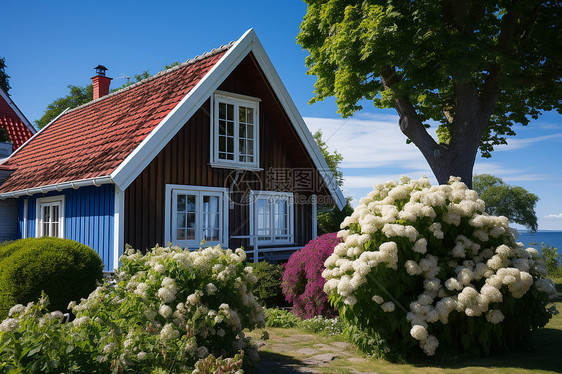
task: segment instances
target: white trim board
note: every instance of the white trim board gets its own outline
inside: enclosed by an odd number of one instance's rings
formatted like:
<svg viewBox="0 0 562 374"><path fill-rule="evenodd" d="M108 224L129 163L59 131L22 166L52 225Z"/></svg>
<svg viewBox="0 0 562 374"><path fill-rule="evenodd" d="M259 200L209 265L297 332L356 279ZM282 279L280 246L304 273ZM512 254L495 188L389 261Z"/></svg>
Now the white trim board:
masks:
<svg viewBox="0 0 562 374"><path fill-rule="evenodd" d="M119 259L124 252L124 216L125 206L124 191L115 186L114 203L114 229L113 258L113 269L110 269L110 271L115 271L119 266Z"/></svg>

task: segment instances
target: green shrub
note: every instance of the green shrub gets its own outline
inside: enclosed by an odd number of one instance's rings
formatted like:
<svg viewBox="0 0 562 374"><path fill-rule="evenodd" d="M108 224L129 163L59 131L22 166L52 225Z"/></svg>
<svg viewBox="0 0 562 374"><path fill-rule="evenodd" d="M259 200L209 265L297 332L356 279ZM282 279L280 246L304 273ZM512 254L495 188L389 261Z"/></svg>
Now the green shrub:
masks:
<svg viewBox="0 0 562 374"><path fill-rule="evenodd" d="M266 318L266 327L277 327L288 328L295 327L299 325L300 319L288 310L281 309L275 308L270 308L265 310Z"/></svg>
<svg viewBox="0 0 562 374"><path fill-rule="evenodd" d="M16 304L25 304L38 299L43 291L50 297L50 310L57 310L66 311L69 302L85 297L96 288L96 283L101 281L102 277L103 264L99 256L93 249L72 240L53 238L29 238L16 241L0 248L0 319L6 318L11 307Z"/></svg>
<svg viewBox="0 0 562 374"><path fill-rule="evenodd" d="M250 291L256 280L251 268L244 266L245 252L225 250L218 246L191 252L177 247L155 248L143 256L141 252L129 250L121 258L121 265L112 283L106 282L77 305L71 305L76 318L70 323L62 323L62 312L45 313L43 298L38 304L13 306L9 317L0 324L0 373L129 373L142 374L191 372L196 368L201 372L229 372L242 366L240 360L250 361L256 358L257 351L242 331L264 325L264 313Z"/></svg>
<svg viewBox="0 0 562 374"><path fill-rule="evenodd" d="M261 305L269 308L286 306L287 304L284 297L281 286L285 266L280 264L271 264L264 261L261 261L256 263L248 263L247 265L253 267L253 274L257 277L257 282L254 288L253 293Z"/></svg>
<svg viewBox="0 0 562 374"><path fill-rule="evenodd" d="M533 331L545 325L556 311L554 306L549 306L549 299L557 296L552 280L544 279L547 269L534 248L525 248L511 236L506 217L496 217L485 214L485 205L476 192L467 188L458 178L452 178L447 185L431 186L427 177L413 182L405 177L400 184L394 182L378 185L360 203L351 216L346 218L338 235L343 241L326 261L323 276L326 280L324 288L346 324L354 327L355 341L361 340L363 345L377 345L381 354L390 352L409 357L422 352L429 356L439 353L471 352L487 354L493 351L529 348Z"/></svg>
<svg viewBox="0 0 562 374"><path fill-rule="evenodd" d="M335 335L341 335L345 329L345 326L340 318L326 318L322 316L314 316L314 317L300 321L299 326L303 329L315 333L320 333L332 336Z"/></svg>
<svg viewBox="0 0 562 374"><path fill-rule="evenodd" d="M10 142L10 138L8 133L6 129L2 127L0 127L0 142Z"/></svg>
<svg viewBox="0 0 562 374"><path fill-rule="evenodd" d="M548 276L551 277L558 277L562 276L562 267L561 262L562 256L558 252L557 248L541 243L541 248L540 253L542 261L544 262L546 267Z"/></svg>

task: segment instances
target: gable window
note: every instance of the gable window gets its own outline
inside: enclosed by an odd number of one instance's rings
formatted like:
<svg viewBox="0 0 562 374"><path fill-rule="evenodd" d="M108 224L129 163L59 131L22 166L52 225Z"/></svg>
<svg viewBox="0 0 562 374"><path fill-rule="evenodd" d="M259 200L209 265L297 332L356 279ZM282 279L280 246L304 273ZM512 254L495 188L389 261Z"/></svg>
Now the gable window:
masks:
<svg viewBox="0 0 562 374"><path fill-rule="evenodd" d="M259 126L258 117L259 99L241 95L220 92L214 94L214 105L212 129L211 165L220 167L243 168L257 168L259 164L258 155L259 146L258 141Z"/></svg>
<svg viewBox="0 0 562 374"><path fill-rule="evenodd" d="M64 229L64 196L54 196L52 197L38 198L36 203L37 207L36 222L36 237L42 237L46 236L63 238Z"/></svg>
<svg viewBox="0 0 562 374"><path fill-rule="evenodd" d="M228 223L227 215L228 211L225 206L227 189L221 188L173 185L167 185L166 223L167 241L171 241L175 245L186 247L199 247L204 240L206 246L221 244L227 246L227 235L226 230Z"/></svg>
<svg viewBox="0 0 562 374"><path fill-rule="evenodd" d="M252 191L251 199L252 203L250 215L250 226L251 232L255 233L259 244L286 244L293 243L294 239L294 211L292 202L294 194L285 192Z"/></svg>

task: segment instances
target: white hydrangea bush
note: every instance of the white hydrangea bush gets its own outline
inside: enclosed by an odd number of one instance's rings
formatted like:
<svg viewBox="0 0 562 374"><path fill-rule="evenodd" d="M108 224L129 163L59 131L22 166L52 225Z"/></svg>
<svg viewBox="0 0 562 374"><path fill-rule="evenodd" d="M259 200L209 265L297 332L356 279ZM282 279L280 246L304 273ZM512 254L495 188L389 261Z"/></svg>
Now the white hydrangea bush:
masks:
<svg viewBox="0 0 562 374"><path fill-rule="evenodd" d="M78 304L72 302L69 306L76 318L70 323L51 323L50 329L65 337L65 343L60 345L67 362L58 362L53 372L67 371L71 367L87 367L91 372L152 373L159 368L168 373L190 372L210 355L238 360L239 356L251 361L257 359L257 350L245 336L243 330L264 327L264 312L251 292L252 285L257 281L250 267L245 267L246 254L241 248L234 251L216 246L193 251L170 246L154 248L145 255L129 248L121 259L121 265L114 282L102 285ZM32 305L27 307L17 306L10 311L10 318L0 325L0 342L23 346L27 340L34 342L28 331L17 331L20 326L36 326L45 319L62 321L61 316L48 314L44 316ZM40 352L49 352L46 348Z"/></svg>
<svg viewBox="0 0 562 374"><path fill-rule="evenodd" d="M513 348L525 344L533 329L544 326L556 310L547 306L549 298L556 295L552 281L545 279L546 269L536 250L515 242L507 218L486 215L484 202L458 178L451 178L447 185L432 186L426 177L413 181L403 176L401 183L390 182L373 186L374 190L362 199L352 215L345 219L338 234L343 240L326 261L323 276L326 280L324 289L345 320L350 324L377 338L381 351L398 350L404 353L420 348L428 357L434 355L440 345L452 350L472 350L486 353L507 346Z"/></svg>

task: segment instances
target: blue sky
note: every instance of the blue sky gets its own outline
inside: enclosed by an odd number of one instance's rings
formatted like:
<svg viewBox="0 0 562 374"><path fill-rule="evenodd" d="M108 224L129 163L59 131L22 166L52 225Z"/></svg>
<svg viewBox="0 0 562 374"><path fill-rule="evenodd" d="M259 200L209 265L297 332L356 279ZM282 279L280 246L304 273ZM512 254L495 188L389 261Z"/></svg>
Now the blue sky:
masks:
<svg viewBox="0 0 562 374"><path fill-rule="evenodd" d="M126 80L121 76L132 76L147 69L154 75L170 62L183 61L238 38L249 28L253 27L311 131L321 128L329 146L343 154L344 194L353 196L356 202L370 191L373 184L407 175L414 178L433 175L419 152L413 145L407 145L397 126L397 114L392 110L377 110L365 102L363 110L347 120L340 117L333 99L311 105L307 103L312 96L315 77L306 75L304 61L306 54L295 42L301 20L306 12L306 4L296 0L272 1L191 1L158 2L136 1L103 1L89 2L67 1L34 1L6 2L2 5L3 17L3 31L0 37L0 56L5 58L12 88L11 97L31 121L38 119L51 101L66 94L68 84L83 85L90 83L94 66L102 64L108 67L108 76L113 77L112 87L121 86ZM509 144L498 148L491 159L477 158L475 173L491 173L514 185L519 185L538 195L537 213L540 229L562 230L562 115L547 113L527 127L517 127L517 136L509 139Z"/></svg>

